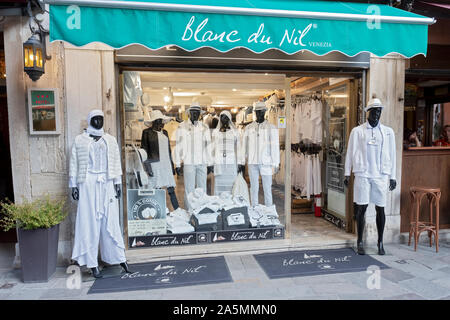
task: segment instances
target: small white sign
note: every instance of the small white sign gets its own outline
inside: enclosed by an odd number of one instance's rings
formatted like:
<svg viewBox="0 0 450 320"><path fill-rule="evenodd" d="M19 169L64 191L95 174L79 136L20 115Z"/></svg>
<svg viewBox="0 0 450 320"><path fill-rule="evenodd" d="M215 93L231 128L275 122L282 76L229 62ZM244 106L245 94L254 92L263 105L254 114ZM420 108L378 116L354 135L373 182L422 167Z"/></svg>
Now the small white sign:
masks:
<svg viewBox="0 0 450 320"><path fill-rule="evenodd" d="M284 116L279 116L278 119L278 128L283 129L281 128L286 128L286 117Z"/></svg>

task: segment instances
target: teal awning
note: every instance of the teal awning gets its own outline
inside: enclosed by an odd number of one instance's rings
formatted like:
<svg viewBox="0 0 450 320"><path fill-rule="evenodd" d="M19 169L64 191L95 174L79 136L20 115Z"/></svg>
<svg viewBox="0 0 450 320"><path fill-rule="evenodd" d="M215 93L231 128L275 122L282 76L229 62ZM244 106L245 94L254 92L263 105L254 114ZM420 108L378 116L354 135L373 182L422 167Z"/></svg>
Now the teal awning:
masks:
<svg viewBox="0 0 450 320"><path fill-rule="evenodd" d="M50 41L63 40L79 47L94 42L102 42L114 48L121 48L131 44L139 44L154 50L173 45L191 51L208 46L224 53L235 48L246 48L256 53L260 53L270 49L278 49L290 55L305 49L321 56L335 50L351 57L361 52L370 52L378 56L383 56L390 53L398 53L408 58L418 54L426 55L428 26L435 20L385 5L377 5L328 1L265 0L182 0L146 1L86 0L46 0L50 5Z"/></svg>

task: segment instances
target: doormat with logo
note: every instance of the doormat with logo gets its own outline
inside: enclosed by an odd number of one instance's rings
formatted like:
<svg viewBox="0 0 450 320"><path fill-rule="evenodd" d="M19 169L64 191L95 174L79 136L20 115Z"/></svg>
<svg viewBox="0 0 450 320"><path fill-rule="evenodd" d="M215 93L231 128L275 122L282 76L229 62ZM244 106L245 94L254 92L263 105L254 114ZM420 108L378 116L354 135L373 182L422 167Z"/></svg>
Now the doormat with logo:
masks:
<svg viewBox="0 0 450 320"><path fill-rule="evenodd" d="M368 255L358 255L350 248L344 248L342 249L308 250L306 251L291 251L254 255L256 260L265 272L269 278L274 279L279 278L303 276L309 276L336 273L358 272L368 270L368 267L375 266L381 269L388 269L389 267Z"/></svg>
<svg viewBox="0 0 450 320"><path fill-rule="evenodd" d="M129 265L131 274L122 273L118 276L96 279L87 294L142 290L208 284L227 282L233 282L230 272L224 257L221 256L217 257L211 257L194 259L162 261Z"/></svg>

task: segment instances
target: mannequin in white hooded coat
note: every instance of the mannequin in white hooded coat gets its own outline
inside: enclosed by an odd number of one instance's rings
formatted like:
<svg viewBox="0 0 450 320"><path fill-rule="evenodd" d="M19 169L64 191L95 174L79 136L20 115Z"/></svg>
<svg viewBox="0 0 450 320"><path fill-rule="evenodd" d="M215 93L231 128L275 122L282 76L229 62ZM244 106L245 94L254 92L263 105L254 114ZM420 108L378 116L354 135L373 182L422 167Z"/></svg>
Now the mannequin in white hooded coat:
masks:
<svg viewBox="0 0 450 320"><path fill-rule="evenodd" d="M85 265L91 269L95 278L101 278L102 276L98 268L98 248L100 244L102 260L109 264L120 264L126 272L130 272L125 257L125 248L120 228L118 200L121 194L120 183L121 171L119 166L117 176L112 179L110 173L109 155L119 151L115 138L105 133L103 129L103 122L104 116L102 110L93 110L88 117L88 127L84 133L76 137L72 150L72 155L70 163L70 184L73 199L79 201L76 220L74 245L72 257L81 266ZM80 163L84 161L83 153L88 155L87 168ZM120 159L120 154L114 154L116 159Z"/></svg>

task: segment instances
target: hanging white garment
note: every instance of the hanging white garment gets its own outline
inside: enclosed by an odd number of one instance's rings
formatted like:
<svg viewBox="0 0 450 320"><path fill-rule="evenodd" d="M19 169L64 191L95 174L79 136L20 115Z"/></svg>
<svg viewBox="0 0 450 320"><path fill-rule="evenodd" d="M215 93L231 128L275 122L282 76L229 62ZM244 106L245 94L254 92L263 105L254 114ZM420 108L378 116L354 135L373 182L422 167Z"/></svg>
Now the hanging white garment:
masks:
<svg viewBox="0 0 450 320"><path fill-rule="evenodd" d="M298 189L297 181L298 177L298 171L297 154L296 152L291 152L291 174L292 178L291 179L291 183L294 188L294 189Z"/></svg>
<svg viewBox="0 0 450 320"><path fill-rule="evenodd" d="M171 120L171 121L166 124L165 123L164 130L166 130L168 132L169 140L172 141L176 141L176 137L175 133L177 128L178 128L179 124L177 121L173 120Z"/></svg>
<svg viewBox="0 0 450 320"><path fill-rule="evenodd" d="M320 161L318 155L314 155L313 158L312 162L313 166L312 174L313 178L313 192L312 194L316 195L320 195L322 191L321 174L321 166Z"/></svg>
<svg viewBox="0 0 450 320"><path fill-rule="evenodd" d="M128 107L137 108L137 102L138 98L142 95L142 90L140 74L138 71L125 71L124 74L124 89L123 94L124 104L128 105Z"/></svg>
<svg viewBox="0 0 450 320"><path fill-rule="evenodd" d="M314 99L312 100L311 101L311 114L310 119L312 128L311 135L311 139L313 143L321 144L322 140L322 102L319 100Z"/></svg>
<svg viewBox="0 0 450 320"><path fill-rule="evenodd" d="M299 123L298 125L296 116L298 112L297 104L293 104L293 106L291 114L291 142L292 144L296 144L300 142L298 134L298 129Z"/></svg>
<svg viewBox="0 0 450 320"><path fill-rule="evenodd" d="M87 265L88 268L97 267L98 263L97 257L99 243L101 251L102 260L110 264L117 264L126 261L124 249L125 249L119 221L119 205L114 186L114 180L107 177L108 168L107 145L105 139L101 138L99 140L90 144L89 149L89 157L86 178L84 182L78 184L79 192L79 197L75 228L75 233L74 246L72 254L72 259L77 261L80 266Z"/></svg>

